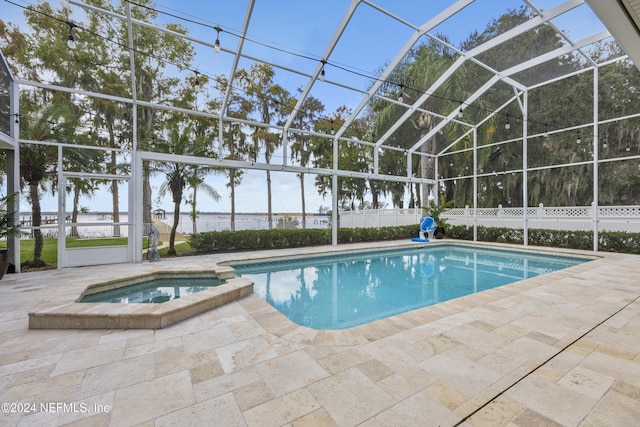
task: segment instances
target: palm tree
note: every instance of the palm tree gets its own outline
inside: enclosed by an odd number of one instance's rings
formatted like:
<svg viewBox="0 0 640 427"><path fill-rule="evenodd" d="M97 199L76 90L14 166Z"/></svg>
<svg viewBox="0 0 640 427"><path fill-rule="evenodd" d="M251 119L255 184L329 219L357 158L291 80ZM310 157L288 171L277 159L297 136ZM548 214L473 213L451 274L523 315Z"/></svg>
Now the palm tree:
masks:
<svg viewBox="0 0 640 427"><path fill-rule="evenodd" d="M30 263L34 266L43 266L45 263L41 258L44 240L42 232L38 227L41 226L41 212L39 188L47 189L45 182L53 173L53 167L56 156L56 151L54 147L31 144L27 145L22 145L20 152L20 174L23 181L28 187L28 198L32 207L32 221L34 241L34 250L33 259Z"/></svg>
<svg viewBox="0 0 640 427"><path fill-rule="evenodd" d="M197 217L197 191L201 190L213 200L217 202L221 197L217 190L205 182L205 175L209 168L197 167L193 167L192 174L187 179L187 183L192 190L192 199L187 203L191 204L192 209L190 214L192 221L192 233L196 235L197 231L196 219Z"/></svg>
<svg viewBox="0 0 640 427"><path fill-rule="evenodd" d="M171 194L174 205L174 212L173 225L170 234L170 246L167 253L170 255L176 255L175 244L175 236L180 217L180 205L182 201L183 193L186 183L185 177L187 174L188 166L183 164L173 163L164 163L161 167L164 171L166 175L166 181L160 186L159 193L160 197L164 196L168 190Z"/></svg>
<svg viewBox="0 0 640 427"><path fill-rule="evenodd" d="M432 40L413 49L396 69L390 83L383 88L391 95L402 96L404 104L411 105L425 93L435 81L440 76L452 66L458 57L443 45ZM429 97L421 106L424 110L440 112L453 111L459 107L458 103L466 99L469 93L465 87L465 68L463 65L437 91L437 95ZM408 120L387 140L388 144L406 148L406 141L416 142L430 132L437 124L436 117L425 112L417 112ZM377 135L383 135L400 116L405 112L407 108L394 104L381 102L374 106L374 130ZM430 139L420 147L421 156L416 172L417 177L425 178L433 177L435 173L435 161L433 156L437 150L437 137ZM421 188L421 197L423 204L433 189L426 185Z"/></svg>
<svg viewBox="0 0 640 427"><path fill-rule="evenodd" d="M167 179L160 186L158 194L161 197L170 192L174 206L173 226L170 233L170 237L168 255L176 255L175 244L175 237L180 217L180 206L182 202L185 188L190 180L198 187L203 188L209 187L202 183L198 186L198 181L202 178L198 177L197 167L185 164L169 162L159 162L155 171L164 173ZM177 123L168 120L168 139L165 144L159 144L158 149L175 154L191 156L203 156L206 151L206 144L198 143L199 139L194 137L193 129L188 126L181 126ZM214 199L221 197L214 189L210 188L210 193ZM192 201L194 208L196 203Z"/></svg>
<svg viewBox="0 0 640 427"><path fill-rule="evenodd" d="M44 240L42 232L39 228L41 223L40 189L48 190L47 181L55 176L57 157L57 149L52 145L29 144L20 144L20 174L23 184L28 187L28 198L32 207L32 221L34 241L34 253L31 262L32 266L42 266L46 263L41 259ZM22 138L38 141L52 138L54 130L51 124L57 122L59 117L65 116L67 111L63 106L48 105L36 112L32 118L20 120Z"/></svg>

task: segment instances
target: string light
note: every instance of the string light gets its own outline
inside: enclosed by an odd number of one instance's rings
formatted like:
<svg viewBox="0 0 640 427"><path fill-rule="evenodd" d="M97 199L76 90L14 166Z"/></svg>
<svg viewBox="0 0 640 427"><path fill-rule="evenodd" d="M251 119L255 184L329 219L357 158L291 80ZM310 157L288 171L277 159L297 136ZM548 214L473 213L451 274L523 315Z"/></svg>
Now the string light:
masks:
<svg viewBox="0 0 640 427"><path fill-rule="evenodd" d="M69 27L69 33L67 43L68 48L72 50L76 48L77 44L74 37L72 32L73 28L79 27L77 25L71 22L68 21L66 22Z"/></svg>
<svg viewBox="0 0 640 427"><path fill-rule="evenodd" d="M603 148L607 148L608 146L607 135L605 135L603 140L603 144L602 146Z"/></svg>
<svg viewBox="0 0 640 427"><path fill-rule="evenodd" d="M136 6L179 19L185 21L216 30L217 34L216 40L214 44L214 49L217 53L221 51L219 36L220 32L225 31L220 26L212 26L199 21L190 19L144 5L131 0L126 0L130 3ZM259 41L251 39L243 35L227 31L226 32L232 35L262 46L296 56L312 60L318 60L315 58L269 45ZM351 68L343 67L337 64L330 64L347 72L373 80L385 82L375 76L370 75L366 75ZM66 22L70 27L70 31L68 41L69 48L73 49L77 44L72 33L72 28L78 27L75 23ZM12 3L17 6L43 15L62 22L64 21L54 16L49 15L44 12L27 7ZM79 27L85 31L96 36L115 43L125 48L129 48L118 41L111 40L101 35L86 29ZM451 101L453 100L413 88L414 90L436 98ZM134 49L132 51L154 58L158 58L152 54ZM458 118L463 118L463 102L460 102L460 107L458 113ZM59 0L64 9L68 4L68 0ZM481 111L494 112L489 110L474 106L477 110ZM324 79L324 66L319 76L320 79ZM405 101L401 95L398 100L401 102ZM323 60L323 64L327 64L327 60ZM549 136L545 130L545 137ZM242 90L240 88L235 89Z"/></svg>
<svg viewBox="0 0 640 427"><path fill-rule="evenodd" d="M132 51L149 57L166 61L166 58L160 58L148 52L144 52L134 48L130 48L122 43L110 39L97 33L91 31L70 22L67 22L56 17L34 9L12 3L17 6L43 15L58 21L67 23L70 27L70 33L68 39L68 44L71 49L75 48L77 44L72 33L72 28L77 27L89 33L127 49L131 49ZM219 33L225 30L218 26L213 27L204 23L179 16L141 4L134 2L136 1L126 0L130 3L139 7L143 8L172 17L216 30L217 36L214 46L214 50L219 53L221 49L219 38ZM228 33L245 40L275 50L303 58L313 60L315 58L272 46L246 37L244 35L236 34L232 32L226 31ZM364 74L353 69L341 66L337 64L330 64L333 66L356 75L377 81L385 82L375 76ZM453 100L434 94L429 94L414 88L412 90L424 93L436 98L451 101ZM460 110L458 114L460 118L463 116L463 102L460 102ZM323 80L325 76L324 66L318 78ZM328 64L328 61L322 60L323 64ZM241 88L234 88L244 92ZM484 110L479 107L474 107L480 110ZM403 85L403 88L407 86Z"/></svg>
<svg viewBox="0 0 640 427"><path fill-rule="evenodd" d="M400 93L398 98L398 102L403 103L404 103L404 99L403 94L404 86L405 85L401 84L399 86Z"/></svg>
<svg viewBox="0 0 640 427"><path fill-rule="evenodd" d="M221 31L224 31L219 26L215 26L214 29L215 29L217 33L216 38L214 45L214 49L216 53L219 53L221 50L220 42L219 37Z"/></svg>
<svg viewBox="0 0 640 427"><path fill-rule="evenodd" d="M505 129L508 130L509 130L511 126L510 124L509 117L511 116L507 115L507 119L505 125Z"/></svg>
<svg viewBox="0 0 640 427"><path fill-rule="evenodd" d="M321 59L322 67L322 68L319 75L319 79L322 81L325 81L325 68L324 66L326 65L327 61L323 59L322 61Z"/></svg>
<svg viewBox="0 0 640 427"><path fill-rule="evenodd" d="M580 144L582 142L581 137L580 131L577 131L577 133L576 144Z"/></svg>

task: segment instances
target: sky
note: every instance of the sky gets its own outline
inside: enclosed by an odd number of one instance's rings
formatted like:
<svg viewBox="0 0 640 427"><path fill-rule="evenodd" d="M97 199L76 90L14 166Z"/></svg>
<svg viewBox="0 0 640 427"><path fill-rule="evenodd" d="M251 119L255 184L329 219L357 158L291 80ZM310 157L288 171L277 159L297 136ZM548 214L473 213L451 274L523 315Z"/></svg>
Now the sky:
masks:
<svg viewBox="0 0 640 427"><path fill-rule="evenodd" d="M326 114L343 105L353 109L361 100L363 95L357 91L367 90L372 81L369 77L394 58L414 32L399 20L418 27L451 5L451 0L373 0L376 4L390 12L391 17L366 4L359 6L337 45L327 58L329 63L325 68L327 79L357 89L353 90L320 82L316 83L309 93L324 102ZM275 64L312 73L319 61L310 58L325 58L327 48L351 2L347 0L256 0L247 37L260 43L245 42L244 52L255 57L266 58ZM156 0L158 10L212 26L220 26L223 30L219 37L222 45L235 50L238 40L233 34L241 31L247 8L247 0L209 0ZM481 32L492 18L523 4L522 0L476 0L451 19L438 26L432 33L445 35L450 42L456 46L474 30ZM237 190L236 211L241 212L267 212L265 171L248 171ZM273 212L301 212L298 176L290 173L272 173ZM225 52L217 54L208 47L196 44L196 56L191 68L211 76L219 74L228 75L233 57ZM576 38L593 32L593 14L581 7L557 22ZM199 211L230 211L230 198L224 175L210 175L206 183L217 189L222 197L218 203L200 196ZM178 22L187 27L190 36L210 43L217 37L214 30L161 13L158 19L160 23ZM307 212L317 212L321 206L331 206L331 197L321 197L315 188L313 176L305 180ZM275 82L293 93L307 84L307 78L285 70L277 69ZM111 207L111 194L102 191L90 198L82 198L80 205L92 211L109 211ZM0 0L3 20L24 25L23 10L4 0ZM154 193L154 208L174 210L170 195L157 202L155 196L163 179L156 177L152 182ZM43 197L43 211L57 211L57 199L50 197ZM547 9L560 4L562 0L533 0L538 7ZM82 16L80 7L72 5L72 18ZM37 0L11 0L24 7ZM243 58L238 66L249 68L252 62ZM126 191L121 191L121 206L126 206ZM55 8L60 4L54 0L50 4ZM78 31L76 37L84 36Z"/></svg>

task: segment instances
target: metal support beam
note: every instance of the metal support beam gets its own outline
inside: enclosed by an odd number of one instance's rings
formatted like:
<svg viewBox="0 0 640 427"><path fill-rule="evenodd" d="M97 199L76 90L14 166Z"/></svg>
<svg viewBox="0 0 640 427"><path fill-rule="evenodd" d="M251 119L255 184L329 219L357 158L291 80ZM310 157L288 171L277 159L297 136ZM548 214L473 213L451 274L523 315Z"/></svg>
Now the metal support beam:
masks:
<svg viewBox="0 0 640 427"><path fill-rule="evenodd" d="M610 36L609 31L603 31L584 38L572 45L564 46L508 69L493 77L466 100L462 103L465 105L470 105L493 86L496 83L504 77L513 75L532 67L569 53L576 49L581 48L602 40ZM431 138L448 123L453 120L457 113L454 109L445 120L439 123L426 135L411 147L410 151L414 151Z"/></svg>
<svg viewBox="0 0 640 427"><path fill-rule="evenodd" d="M473 128L473 241L476 242L477 240L477 233L478 219L477 215L478 203L478 165L477 150L478 146L477 135L477 128Z"/></svg>
<svg viewBox="0 0 640 427"><path fill-rule="evenodd" d="M20 133L19 118L19 87L18 83L14 81L12 75L9 74L11 84L10 91L10 131L12 149L6 150L6 165L7 169L6 182L6 194L20 193L20 154L18 141ZM15 265L15 273L20 272L20 240L18 235L7 239L8 257L8 263ZM19 224L20 208L19 200L14 200L13 203L8 203L6 209L16 213L14 219L14 225Z"/></svg>
<svg viewBox="0 0 640 427"><path fill-rule="evenodd" d="M350 116L336 133L338 137L342 136L348 127L366 106L372 98L386 81L387 79L413 46L417 43L419 39L432 29L436 27L473 2L475 0L460 0L455 3L421 26L409 39L371 87ZM367 2L367 4L374 5Z"/></svg>
<svg viewBox="0 0 640 427"><path fill-rule="evenodd" d="M338 246L339 211L338 209L339 195L339 182L338 178L339 162L339 141L337 137L334 137L333 142L332 185L332 246Z"/></svg>
<svg viewBox="0 0 640 427"><path fill-rule="evenodd" d="M342 20L334 34L322 57L323 59L317 64L312 76L305 87L301 92L299 97L284 126L284 132L288 131L293 122L297 113L300 109L304 101L307 97L313 86L323 70L326 62L335 48L340 38L346 29L356 9L361 1L359 0L352 0L352 1Z"/></svg>
<svg viewBox="0 0 640 427"><path fill-rule="evenodd" d="M143 158L142 153L138 152L133 158L135 163L132 164L132 179L134 188L133 193L141 199L143 192L143 173L144 175ZM143 258L142 248L142 241L141 239L139 251L137 245L135 246L136 250L133 255L135 262L142 262ZM135 218L134 222L136 227L144 227L141 211ZM142 232L139 231L136 233L142 235Z"/></svg>
<svg viewBox="0 0 640 427"><path fill-rule="evenodd" d="M137 185L136 178L128 181L128 204L127 208L129 225L128 228L128 259L132 262L138 262L141 256L143 247L143 223L144 207L140 205L144 199L142 191L139 194L135 192ZM137 135L138 131L137 114L137 91L135 63L135 51L131 10L130 2L126 2L126 8L128 39L131 80L132 102L132 163L137 164ZM58 253L63 253L60 249Z"/></svg>
<svg viewBox="0 0 640 427"><path fill-rule="evenodd" d="M434 83L398 120L385 134L380 137L379 145L382 145L386 139L390 137L415 111L417 107L421 106L434 93L468 60L472 59L485 52L519 35L531 30L547 21L556 17L582 4L585 0L570 0L551 10L546 14L535 17L520 25L498 36L487 42L480 45L461 56L450 66L448 70L439 77ZM508 77L514 73L503 72L494 74L509 85L512 81ZM451 114L445 122L451 121ZM423 139L423 141L427 141L429 138Z"/></svg>
<svg viewBox="0 0 640 427"><path fill-rule="evenodd" d="M227 85L220 110L219 133L219 147L220 152L223 144L224 137L223 128L223 118L228 105L229 97L231 93L234 77L237 70L245 40L244 37L240 37L238 41L237 52L234 56L232 66L227 79ZM241 34L244 36L246 34L251 18L255 1L253 0L249 0L246 11ZM222 151L218 154L222 155Z"/></svg>
<svg viewBox="0 0 640 427"><path fill-rule="evenodd" d="M408 150L413 153L431 138L435 136L442 128L456 117L459 111L455 110L448 115L446 119L437 124L431 131L424 136ZM471 104L500 80L500 76L494 76L488 81L464 102L467 106Z"/></svg>
<svg viewBox="0 0 640 427"><path fill-rule="evenodd" d="M598 123L599 119L599 71L598 67L594 67L593 92L593 140L592 144L593 156L593 200L592 204L593 212L593 250L598 252L599 238L599 220L598 216L599 212L599 127Z"/></svg>
<svg viewBox="0 0 640 427"><path fill-rule="evenodd" d="M523 182L523 226L524 234L523 232L524 246L528 245L528 114L528 92L525 92L523 102L523 148L522 146L523 154L523 174L522 178Z"/></svg>
<svg viewBox="0 0 640 427"><path fill-rule="evenodd" d="M63 259L66 248L66 223L65 219L66 211L66 179L63 174L63 147L59 146L57 148L57 162L58 166L57 170L58 192L57 222L58 228L57 250L58 256L57 269L60 270L64 266L60 259Z"/></svg>

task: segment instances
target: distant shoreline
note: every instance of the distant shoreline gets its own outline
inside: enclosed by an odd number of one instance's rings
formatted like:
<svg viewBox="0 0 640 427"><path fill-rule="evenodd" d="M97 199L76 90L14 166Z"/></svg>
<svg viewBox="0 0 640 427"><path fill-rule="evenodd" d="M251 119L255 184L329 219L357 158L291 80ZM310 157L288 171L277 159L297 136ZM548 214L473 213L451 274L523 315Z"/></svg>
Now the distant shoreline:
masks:
<svg viewBox="0 0 640 427"><path fill-rule="evenodd" d="M302 214L290 213L274 213L271 222L267 213L236 213L232 221L231 213L225 212L199 212L195 221L191 217L191 212L182 212L177 219L176 232L183 234L192 234L198 232L232 230L264 230L274 228L324 228L328 227L330 219L328 215L315 213L308 213L303 220ZM79 213L74 226L82 228L82 234L104 237L111 234L114 226L119 227L118 233L123 236L127 234L128 226L133 225L127 212L120 212L117 218L117 225L114 224L114 215L110 212L92 212L88 213ZM49 229L58 229L58 212L43 212L41 216L42 227ZM154 221L160 221L172 227L176 219L172 212L153 212L152 217ZM33 219L30 213L20 212L19 219L22 225L31 228ZM68 226L72 221L70 213L64 213L64 221Z"/></svg>
<svg viewBox="0 0 640 427"><path fill-rule="evenodd" d="M231 215L231 212L205 211L198 211L197 215ZM90 212L79 212L79 215L111 215L113 211L92 211ZM240 215L251 216L268 216L268 213L254 212L236 212L235 215L240 216ZM271 214L274 216L296 216L301 217L303 213L289 212L280 212ZM53 211L49 212L41 212L41 216L54 216L58 215L58 211ZM325 216L328 214L315 212L313 213L306 213L306 217L313 216ZM28 211L20 211L20 215L30 216L33 214ZM180 211L180 215L190 215L191 212ZM173 215L173 211L165 211L165 216ZM128 211L120 211L119 215L128 215ZM65 215L71 215L73 212L66 212Z"/></svg>

